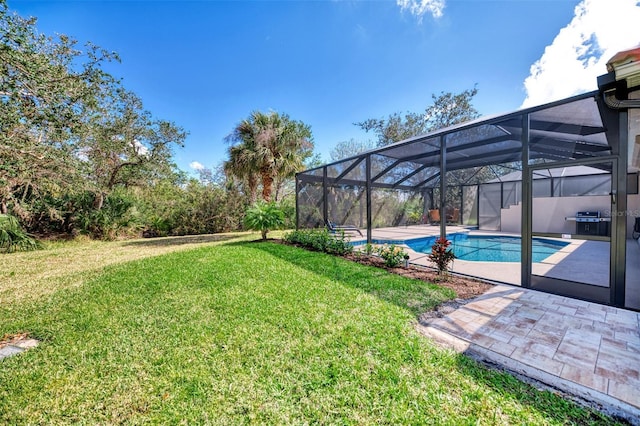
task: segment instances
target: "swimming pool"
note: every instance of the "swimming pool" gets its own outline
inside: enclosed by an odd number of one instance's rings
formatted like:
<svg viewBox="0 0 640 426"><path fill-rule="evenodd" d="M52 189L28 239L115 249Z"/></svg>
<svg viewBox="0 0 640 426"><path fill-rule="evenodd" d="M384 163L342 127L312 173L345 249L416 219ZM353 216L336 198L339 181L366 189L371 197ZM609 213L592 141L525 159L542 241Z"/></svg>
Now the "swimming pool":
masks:
<svg viewBox="0 0 640 426"><path fill-rule="evenodd" d="M486 235L469 235L465 233L447 235L452 244L451 248L458 259L470 261L501 262L521 262L521 237ZM540 262L570 243L559 241L538 238L532 238L532 262ZM407 240L403 242L416 252L429 253L437 237L426 237L417 239Z"/></svg>

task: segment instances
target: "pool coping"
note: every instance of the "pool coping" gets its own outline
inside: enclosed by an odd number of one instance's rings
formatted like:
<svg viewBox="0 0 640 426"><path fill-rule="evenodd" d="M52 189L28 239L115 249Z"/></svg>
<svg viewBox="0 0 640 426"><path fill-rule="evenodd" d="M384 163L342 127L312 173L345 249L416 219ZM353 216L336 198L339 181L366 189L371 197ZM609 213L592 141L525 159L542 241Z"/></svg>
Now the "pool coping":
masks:
<svg viewBox="0 0 640 426"><path fill-rule="evenodd" d="M453 262L451 272L459 275L482 280L497 284L504 284L521 286L521 262L475 261L457 259ZM439 228L423 229L419 228L411 231L418 231L408 233L409 236L402 236L398 238L393 238L394 231L401 234L403 229L382 229L382 231L392 235L376 237L374 245L393 244L404 247L409 256L409 263L419 266L434 269L434 265L428 258L428 253L417 252L403 242L409 240L435 237L439 236ZM584 240L579 240L548 237L534 237L555 241L560 241L568 243L565 247L560 248L557 252L549 256L542 261L532 263L532 269L535 275L545 275L583 245L591 242ZM482 230L458 227L449 233L464 233L474 236L500 236L521 238L521 234ZM596 276L592 276L586 284L598 286L603 286ZM357 246L366 244L366 240L356 239L351 241Z"/></svg>

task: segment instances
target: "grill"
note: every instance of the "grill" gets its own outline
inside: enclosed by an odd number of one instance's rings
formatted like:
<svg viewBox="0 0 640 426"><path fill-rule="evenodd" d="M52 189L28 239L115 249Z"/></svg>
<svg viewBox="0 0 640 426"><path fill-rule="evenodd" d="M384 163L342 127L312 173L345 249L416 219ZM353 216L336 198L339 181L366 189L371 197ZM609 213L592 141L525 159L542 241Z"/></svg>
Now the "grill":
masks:
<svg viewBox="0 0 640 426"><path fill-rule="evenodd" d="M585 235L606 235L605 222L601 221L600 211L582 211L576 213L575 217L576 225L576 234Z"/></svg>
<svg viewBox="0 0 640 426"><path fill-rule="evenodd" d="M600 212L598 211L583 211L581 212L577 212L575 216L576 218L576 222L581 223L593 223L600 222Z"/></svg>

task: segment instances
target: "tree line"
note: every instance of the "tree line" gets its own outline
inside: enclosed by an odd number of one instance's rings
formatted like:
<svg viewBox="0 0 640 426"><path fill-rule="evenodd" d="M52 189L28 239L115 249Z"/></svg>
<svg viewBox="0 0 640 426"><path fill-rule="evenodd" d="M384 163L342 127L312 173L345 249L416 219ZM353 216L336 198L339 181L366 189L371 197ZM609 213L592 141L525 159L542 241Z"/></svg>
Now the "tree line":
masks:
<svg viewBox="0 0 640 426"><path fill-rule="evenodd" d="M120 60L117 54L90 43L83 46L67 35L48 36L37 32L36 18L23 18L9 10L5 0L0 1L0 215L14 217L27 232L40 235L69 236L80 234L107 239L125 235L163 236L222 232L243 229L245 211L259 201L276 204L284 214L283 227L293 227L295 191L293 175L322 161L313 152L314 144L310 126L283 113L255 111L235 125L226 139L227 160L217 168L200 170L197 179L180 170L173 161L174 150L184 146L188 131L169 120L158 118L145 108L141 99L105 70L105 65ZM476 92L475 88L457 95L443 92L423 114L391 115L385 119L371 119L354 124L378 136L377 146L387 144L477 115L470 102ZM353 155L373 144L349 141L338 144L331 157Z"/></svg>

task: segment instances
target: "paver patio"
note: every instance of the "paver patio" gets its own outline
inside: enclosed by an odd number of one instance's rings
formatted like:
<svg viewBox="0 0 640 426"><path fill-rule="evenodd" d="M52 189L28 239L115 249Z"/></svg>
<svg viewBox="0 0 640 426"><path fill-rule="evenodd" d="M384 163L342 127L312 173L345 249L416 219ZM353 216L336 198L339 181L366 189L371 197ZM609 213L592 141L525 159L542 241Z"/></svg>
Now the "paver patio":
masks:
<svg viewBox="0 0 640 426"><path fill-rule="evenodd" d="M640 424L640 313L540 292L503 285L499 285L442 318L432 318L418 325L421 332L447 345L481 360L496 364L508 370L536 380L568 394L599 405L606 412L623 417L633 424Z"/></svg>

